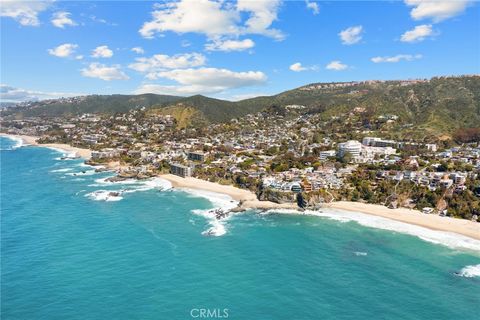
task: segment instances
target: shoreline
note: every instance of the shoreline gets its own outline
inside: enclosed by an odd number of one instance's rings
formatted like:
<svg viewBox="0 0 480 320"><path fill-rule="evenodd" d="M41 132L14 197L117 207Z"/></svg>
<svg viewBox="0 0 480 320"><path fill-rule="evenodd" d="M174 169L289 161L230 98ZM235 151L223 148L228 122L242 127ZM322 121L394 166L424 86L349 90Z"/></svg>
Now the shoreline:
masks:
<svg viewBox="0 0 480 320"><path fill-rule="evenodd" d="M450 232L468 237L476 240L480 240L480 223L464 219L460 219L449 217L444 217L434 214L424 214L418 210L404 208L390 209L382 205L357 202L340 201L329 203L324 205L321 209L325 209L329 208L365 214L384 218L437 231Z"/></svg>
<svg viewBox="0 0 480 320"><path fill-rule="evenodd" d="M390 209L382 205L357 202L339 201L330 203L323 204L320 210L325 209L336 209L355 213L359 213L383 218L425 228L436 231L449 232L468 237L476 240L480 240L480 223L475 222L463 219L459 219L430 214L424 214L418 210L404 208ZM187 188L200 190L224 194L229 196L239 202L238 210L257 209L269 210L282 209L296 210L300 215L302 212L295 203L290 203L280 204L269 201L262 201L258 200L253 192L227 185L222 185L191 177L184 178L170 174L158 176L169 181L174 188Z"/></svg>
<svg viewBox="0 0 480 320"><path fill-rule="evenodd" d="M16 135L12 134L0 133L0 137L1 136L14 139L21 139L24 144L55 149L59 149L68 153L74 153L75 155L87 160L91 158L92 150L83 148L74 147L70 145L66 144L53 143L45 144L41 144L37 142L38 137L34 136L22 135Z"/></svg>
<svg viewBox="0 0 480 320"><path fill-rule="evenodd" d="M184 189L192 189L218 193L230 196L234 200L238 201L239 203L238 209L242 210L251 209L296 209L298 208L296 204L290 203L280 204L269 201L260 201L253 192L245 189L241 189L230 185L223 185L192 177L183 178L172 174L162 174L162 175L157 176L170 182L174 188Z"/></svg>
<svg viewBox="0 0 480 320"><path fill-rule="evenodd" d="M323 204L322 209L335 209L375 216L384 218L437 231L449 232L465 236L476 240L480 240L480 223L467 220L448 217L443 217L431 214L424 214L417 210L404 208L390 209L382 205L357 202L339 201ZM184 178L170 174L164 174L157 176L170 182L174 188L194 189L223 194L229 196L234 200L239 202L237 209L240 211L250 209L272 210L281 209L295 210L300 214L301 212L295 203L288 203L280 204L269 201L260 201L253 192L245 189L241 189L230 185L223 185L191 177ZM67 152L72 152L85 159L91 158L91 150L74 147L66 144L40 144L36 141L38 137L0 133L0 136L11 137L9 138L20 139L26 144L42 147L61 149ZM118 169L119 164L111 164L109 169Z"/></svg>

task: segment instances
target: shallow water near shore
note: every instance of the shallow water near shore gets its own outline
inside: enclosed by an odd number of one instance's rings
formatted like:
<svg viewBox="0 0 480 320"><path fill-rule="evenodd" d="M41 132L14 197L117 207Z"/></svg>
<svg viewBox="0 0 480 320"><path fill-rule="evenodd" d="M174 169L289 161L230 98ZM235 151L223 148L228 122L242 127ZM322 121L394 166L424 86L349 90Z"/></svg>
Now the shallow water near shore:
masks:
<svg viewBox="0 0 480 320"><path fill-rule="evenodd" d="M163 180L135 181L113 184L103 181L112 173L94 173L79 160L60 161L58 151L31 146L12 148L17 143L1 137L1 301L2 319L191 319L191 309L228 309L229 319L472 319L477 319L480 294L480 257L478 253L455 249L425 241L411 235L364 226L352 221L339 221L311 215L256 214L252 211L236 214L221 222L216 222L205 211L215 206L227 206L232 204L229 199L207 194L172 190ZM218 231L217 236L205 237L202 233L212 228ZM109 194L113 190L121 193L117 196Z"/></svg>

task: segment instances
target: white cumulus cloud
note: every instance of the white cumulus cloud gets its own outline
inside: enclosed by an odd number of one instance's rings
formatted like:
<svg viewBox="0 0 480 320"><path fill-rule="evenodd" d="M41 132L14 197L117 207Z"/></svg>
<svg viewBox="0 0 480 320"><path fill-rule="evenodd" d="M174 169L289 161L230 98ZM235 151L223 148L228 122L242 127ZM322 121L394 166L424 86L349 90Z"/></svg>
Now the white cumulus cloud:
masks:
<svg viewBox="0 0 480 320"><path fill-rule="evenodd" d="M47 50L50 55L53 55L62 58L66 58L72 56L72 55L75 51L75 50L78 46L77 44L65 43L54 48L50 49Z"/></svg>
<svg viewBox="0 0 480 320"><path fill-rule="evenodd" d="M299 62L292 64L289 68L291 71L298 72L307 70L307 68L303 67L301 63Z"/></svg>
<svg viewBox="0 0 480 320"><path fill-rule="evenodd" d="M227 52L232 51L241 51L253 48L255 45L254 41L250 39L246 39L242 40L215 40L212 42L205 45L205 49L208 51L223 51Z"/></svg>
<svg viewBox="0 0 480 320"><path fill-rule="evenodd" d="M362 38L363 27L360 25L358 26L353 26L341 31L339 34L339 36L343 44L348 45L352 45L358 43Z"/></svg>
<svg viewBox="0 0 480 320"><path fill-rule="evenodd" d="M298 72L310 70L318 70L318 66L314 65L315 66L303 66L300 62L296 62L289 66L289 68L291 71Z"/></svg>
<svg viewBox="0 0 480 320"><path fill-rule="evenodd" d="M168 31L179 33L198 33L206 35L210 39L216 39L223 36L237 36L247 34L260 34L280 40L285 36L279 30L271 28L271 24L277 19L277 15L281 2L277 0L251 1L252 0L238 0L236 5L228 2L209 0L181 0L176 2L169 2L162 4L156 4L152 13L152 19L144 23L139 31L142 36L146 38L152 38L157 34L161 34Z"/></svg>
<svg viewBox="0 0 480 320"><path fill-rule="evenodd" d="M113 51L106 46L107 45L103 45L95 48L92 52L91 56L95 58L109 58L113 56Z"/></svg>
<svg viewBox="0 0 480 320"><path fill-rule="evenodd" d="M264 35L274 38L281 41L285 36L280 30L270 28L273 22L277 20L278 11L281 4L281 0L264 0L260 1L244 0L237 0L237 10L240 12L248 12L249 18L245 21L245 25L242 29L242 34L248 34L248 33Z"/></svg>
<svg viewBox="0 0 480 320"><path fill-rule="evenodd" d="M205 56L199 53L188 53L184 54L179 54L171 56L162 54L156 54L149 58L144 57L136 58L134 63L130 64L128 67L139 72L146 74L148 79L154 79L158 78L158 73L164 71L168 69L179 69L203 66L206 62Z"/></svg>
<svg viewBox="0 0 480 320"><path fill-rule="evenodd" d="M101 79L106 81L117 80L126 80L130 78L121 70L119 65L106 66L106 65L98 63L92 63L86 68L81 69L81 74L86 77L96 78Z"/></svg>
<svg viewBox="0 0 480 320"><path fill-rule="evenodd" d="M0 5L0 17L8 17L12 18L19 23L24 26L36 26L40 25L40 22L38 16L42 11L44 11L51 5L52 1L34 1L12 0L1 0Z"/></svg>
<svg viewBox="0 0 480 320"><path fill-rule="evenodd" d="M371 61L375 63L396 63L402 61L410 61L417 60L422 58L422 55L420 54L413 55L409 54L397 54L399 55L391 56L379 56L371 58Z"/></svg>
<svg viewBox="0 0 480 320"><path fill-rule="evenodd" d="M136 53L139 54L144 54L145 52L143 48L141 47L134 47L130 49L132 50L131 51Z"/></svg>
<svg viewBox="0 0 480 320"><path fill-rule="evenodd" d="M435 22L439 22L453 17L458 15L464 12L466 8L472 1L464 0L405 0L405 5L413 7L410 13L411 16L414 20L431 19Z"/></svg>
<svg viewBox="0 0 480 320"><path fill-rule="evenodd" d="M315 15L319 14L320 10L317 2L306 0L306 7L311 10L314 15Z"/></svg>
<svg viewBox="0 0 480 320"><path fill-rule="evenodd" d="M55 12L52 17L51 23L56 27L61 28L65 28L65 26L75 26L78 24L70 18L70 13L65 11L61 11L59 12Z"/></svg>
<svg viewBox="0 0 480 320"><path fill-rule="evenodd" d="M417 26L413 29L405 32L401 37L401 41L404 42L419 42L424 40L428 37L434 34L433 33L432 25L420 25L418 26Z"/></svg>
<svg viewBox="0 0 480 320"><path fill-rule="evenodd" d="M162 72L158 74L159 77L174 81L178 83L177 85L144 84L134 92L140 93L176 94L180 95L207 94L216 93L231 89L259 85L264 84L268 78L263 72L257 71L237 72L226 69L208 68L200 68L196 69L191 68L187 69L178 69Z"/></svg>
<svg viewBox="0 0 480 320"><path fill-rule="evenodd" d="M190 32L207 34L208 36L212 36L239 32L236 23L240 18L237 12L232 8L223 8L221 3L214 1L207 1L203 0L195 1L182 0L184 1L166 3L161 5L156 4L155 9L152 13L152 20L144 23L142 27L139 31L142 36L147 38L151 38L157 33L162 33L167 31L171 31L179 33L186 33Z"/></svg>
<svg viewBox="0 0 480 320"><path fill-rule="evenodd" d="M339 71L344 70L348 68L348 65L344 64L340 61L339 60L335 60L326 65L326 69L331 70Z"/></svg>
<svg viewBox="0 0 480 320"><path fill-rule="evenodd" d="M203 85L215 87L240 87L253 85L262 83L266 81L266 75L262 72L258 71L236 72L227 69L209 68L201 68L197 69L189 68L187 69L178 69L167 71L160 73L160 77L174 80L185 85Z"/></svg>

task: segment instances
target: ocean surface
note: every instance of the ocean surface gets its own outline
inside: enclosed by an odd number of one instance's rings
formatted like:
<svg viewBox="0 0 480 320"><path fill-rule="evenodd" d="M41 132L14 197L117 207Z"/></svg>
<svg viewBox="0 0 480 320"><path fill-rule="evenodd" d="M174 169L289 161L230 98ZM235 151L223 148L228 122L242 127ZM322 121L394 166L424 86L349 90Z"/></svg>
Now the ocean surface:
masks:
<svg viewBox="0 0 480 320"><path fill-rule="evenodd" d="M17 141L1 138L1 319L203 319L207 318L256 319L480 319L480 247L477 242L458 236L432 232L358 214L324 212L306 215L248 212L237 214L219 222L212 218L208 208L235 206L229 197L203 192L173 190L167 181L156 179L140 182L107 183L103 180L113 173L98 173L78 160L61 160L62 151L23 145ZM119 195L108 194L112 190L121 191Z"/></svg>

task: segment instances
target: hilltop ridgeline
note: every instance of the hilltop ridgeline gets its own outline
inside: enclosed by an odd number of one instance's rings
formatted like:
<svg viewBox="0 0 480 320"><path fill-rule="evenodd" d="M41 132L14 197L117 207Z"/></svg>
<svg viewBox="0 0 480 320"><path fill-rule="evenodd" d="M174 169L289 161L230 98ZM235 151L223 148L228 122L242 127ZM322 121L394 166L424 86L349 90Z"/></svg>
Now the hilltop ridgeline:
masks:
<svg viewBox="0 0 480 320"><path fill-rule="evenodd" d="M364 114L365 118L375 118L394 115L399 128L413 128L422 133L438 135L449 135L461 128L477 127L480 122L480 75L454 77L437 77L427 80L383 81L372 81L333 83L317 83L304 86L272 96L263 96L234 102L197 95L189 97L183 97L151 94L133 95L95 95L27 103L15 108L10 108L2 112L2 116L19 118L36 116L45 117L73 116L85 113L103 113L112 114L144 107L155 112L172 114L182 126L193 126L225 122L252 113L260 112L303 113L319 113L327 119L345 113L355 112Z"/></svg>

